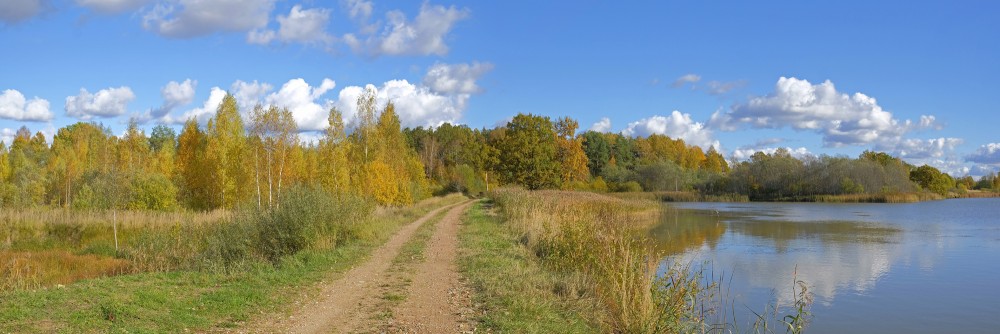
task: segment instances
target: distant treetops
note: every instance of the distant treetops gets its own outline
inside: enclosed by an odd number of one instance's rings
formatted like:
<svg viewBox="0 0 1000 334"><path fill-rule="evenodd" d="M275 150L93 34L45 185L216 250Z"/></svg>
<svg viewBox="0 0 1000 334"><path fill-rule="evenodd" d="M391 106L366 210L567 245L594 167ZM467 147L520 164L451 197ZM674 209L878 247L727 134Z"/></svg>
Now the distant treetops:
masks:
<svg viewBox="0 0 1000 334"><path fill-rule="evenodd" d="M358 98L356 122L348 129L339 110L329 110L328 127L316 143L303 143L298 136L296 124L289 109L256 106L244 121L234 96L227 95L205 127L190 118L177 135L171 127L156 125L148 136L132 121L122 137L112 135L110 129L95 123L77 123L59 129L50 145L41 132L34 134L22 126L9 147L0 142L0 208L44 206L96 209L167 210L182 208L205 210L251 205L263 208L278 205L278 194L296 184L321 188L330 193L361 195L384 205L406 205L436 192L459 191L476 194L501 185L519 185L529 189L555 188L594 191L700 191L704 193L738 193L756 200L786 199L812 195L908 192L924 189L940 194L971 189L1000 189L1000 178L990 174L976 182L969 176L956 180L930 166L915 167L885 153L865 151L857 159L825 156L797 159L781 148L770 155L759 151L746 161L728 162L713 146L706 150L663 135L634 138L618 134L589 131L578 134L578 122L567 117L557 119L521 113L506 124L489 130L445 123L433 128L402 128L392 102L378 107L374 91L368 90Z"/></svg>

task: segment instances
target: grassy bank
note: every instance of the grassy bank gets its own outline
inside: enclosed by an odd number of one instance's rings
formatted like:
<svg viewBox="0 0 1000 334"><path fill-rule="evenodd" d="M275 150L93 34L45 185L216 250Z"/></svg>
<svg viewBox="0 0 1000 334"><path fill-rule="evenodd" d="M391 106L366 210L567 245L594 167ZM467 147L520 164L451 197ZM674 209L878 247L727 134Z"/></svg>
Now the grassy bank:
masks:
<svg viewBox="0 0 1000 334"><path fill-rule="evenodd" d="M584 315L589 325L604 332L631 333L653 333L690 331L702 327L703 310L698 308L711 287L697 273L681 268L666 268L668 274L658 277L660 254L645 233L660 216L661 205L658 201L635 199L630 200L590 193L547 191L532 192L520 190L503 189L491 193L497 204L497 213L518 242L532 253L545 271L557 276L559 283L554 290L563 294L562 298L576 298L585 303L581 310L595 310Z"/></svg>
<svg viewBox="0 0 1000 334"><path fill-rule="evenodd" d="M635 333L744 332L727 314L735 310L730 296L723 293L723 277L715 277L688 263L661 264L663 247L657 247L647 232L667 209L659 199L623 198L591 193L502 189L491 193L495 206L476 206L467 217L463 238L462 269L478 291L477 300L484 305L481 326L503 332L580 332ZM802 282L802 307L787 316L774 310L747 311L755 321L744 330L751 333L771 333L776 326L799 334L808 318L808 295Z"/></svg>
<svg viewBox="0 0 1000 334"><path fill-rule="evenodd" d="M571 274L554 272L543 268L533 251L520 242L520 236L514 233L496 214L493 201L482 201L472 206L464 218L460 238L459 269L476 291L474 300L482 313L479 319L479 330L503 333L593 333L600 332L599 324L593 321L593 317L599 310L591 292L580 289L572 283L580 278Z"/></svg>
<svg viewBox="0 0 1000 334"><path fill-rule="evenodd" d="M408 208L382 208L359 220L355 227L336 237L332 234L314 240L301 250L271 259L253 250L242 254L238 265L228 267L217 261L196 262L193 266L83 280L75 283L0 292L0 332L165 332L231 327L261 312L271 312L290 301L300 288L309 286L335 272L343 272L362 260L404 224L437 207L461 201L464 197L454 196L430 199ZM208 240L205 249L220 249ZM201 231L185 231L182 235L197 238L191 234ZM213 262L222 267L209 267Z"/></svg>

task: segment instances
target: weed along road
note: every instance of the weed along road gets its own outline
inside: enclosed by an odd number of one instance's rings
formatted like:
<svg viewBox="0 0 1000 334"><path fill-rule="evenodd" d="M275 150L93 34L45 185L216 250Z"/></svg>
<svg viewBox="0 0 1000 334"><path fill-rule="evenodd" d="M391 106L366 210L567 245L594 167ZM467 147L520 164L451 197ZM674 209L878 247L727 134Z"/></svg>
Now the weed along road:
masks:
<svg viewBox="0 0 1000 334"><path fill-rule="evenodd" d="M405 226L383 245L374 251L366 261L320 287L318 293L312 295L311 299L298 302L292 312L283 314L270 314L249 322L246 327L235 331L242 333L274 332L297 333L332 333L377 332L378 327L392 327L398 330L443 333L459 331L460 327L471 327L461 324L460 310L467 307L451 300L448 293L459 289L459 275L456 270L457 236L460 217L473 201L465 201L436 209ZM407 281L413 281L407 290L411 298L403 300L403 305L386 305L382 291L394 278L394 265L398 264L400 253L423 226L426 230L428 224L435 224L433 234L425 247L426 261L414 264L417 269ZM394 321L377 315L393 314L397 307L400 321ZM411 256L409 260L417 259Z"/></svg>

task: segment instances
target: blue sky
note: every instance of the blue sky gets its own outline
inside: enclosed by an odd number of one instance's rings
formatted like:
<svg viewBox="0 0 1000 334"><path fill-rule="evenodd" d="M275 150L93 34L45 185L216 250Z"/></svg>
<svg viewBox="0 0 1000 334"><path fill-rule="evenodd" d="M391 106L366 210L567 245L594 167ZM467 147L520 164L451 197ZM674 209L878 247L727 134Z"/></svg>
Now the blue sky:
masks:
<svg viewBox="0 0 1000 334"><path fill-rule="evenodd" d="M236 94L245 109L262 102L292 109L305 139L315 138L331 105L342 109L350 122L355 98L366 84L378 89L380 101L393 100L406 126L433 125L446 121L491 128L520 112L577 118L582 128L638 135L661 133L703 146L717 145L727 156L740 159L756 151L786 147L799 154L856 155L866 149L884 150L916 164L930 164L956 175L979 175L1000 169L1000 109L993 100L1000 88L1000 5L990 1L915 2L911 1L779 1L731 3L654 1L648 2L516 2L442 1L426 2L271 0L3 0L0 5L0 132L6 142L21 125L52 135L55 129L80 121L97 121L120 133L129 119L138 119L146 130L158 124L177 124L192 116L205 122L226 91Z"/></svg>

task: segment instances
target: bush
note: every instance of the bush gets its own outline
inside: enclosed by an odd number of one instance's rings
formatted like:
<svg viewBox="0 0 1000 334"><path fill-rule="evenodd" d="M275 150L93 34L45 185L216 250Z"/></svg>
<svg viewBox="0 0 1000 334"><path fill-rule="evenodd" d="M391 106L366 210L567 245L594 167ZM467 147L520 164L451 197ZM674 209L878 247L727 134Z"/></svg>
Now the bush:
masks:
<svg viewBox="0 0 1000 334"><path fill-rule="evenodd" d="M215 230L209 241L208 258L224 263L228 267L256 259L264 259L276 265L283 257L292 255L304 249L322 244L332 248L347 235L349 230L356 222L365 218L373 211L374 205L369 201L348 195L336 197L317 187L295 186L282 192L276 205L272 208L258 208L254 205L242 208L235 216L232 222Z"/></svg>

